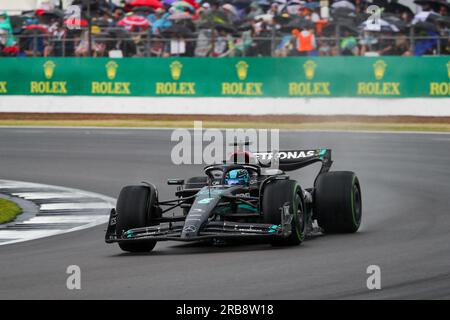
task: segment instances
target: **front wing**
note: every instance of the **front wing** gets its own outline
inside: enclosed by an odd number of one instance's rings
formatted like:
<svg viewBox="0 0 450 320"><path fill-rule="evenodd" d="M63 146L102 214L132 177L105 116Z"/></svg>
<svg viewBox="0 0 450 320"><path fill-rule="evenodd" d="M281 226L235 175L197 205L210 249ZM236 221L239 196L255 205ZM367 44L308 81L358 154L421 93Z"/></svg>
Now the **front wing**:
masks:
<svg viewBox="0 0 450 320"><path fill-rule="evenodd" d="M182 232L184 228L190 228L193 226L185 226L183 222L170 222L162 223L158 225L132 229L121 232L116 232L116 221L117 215L113 209L111 213L105 238L106 243L130 241L152 240L161 241L173 240L178 241L194 241L214 239L263 239L284 237L288 237L292 231L291 223L293 217L289 209L289 204L280 208L281 220L281 224L277 225L273 224L232 222L228 221L207 221L195 235L187 237L182 237ZM196 230L184 230L187 231L198 231Z"/></svg>

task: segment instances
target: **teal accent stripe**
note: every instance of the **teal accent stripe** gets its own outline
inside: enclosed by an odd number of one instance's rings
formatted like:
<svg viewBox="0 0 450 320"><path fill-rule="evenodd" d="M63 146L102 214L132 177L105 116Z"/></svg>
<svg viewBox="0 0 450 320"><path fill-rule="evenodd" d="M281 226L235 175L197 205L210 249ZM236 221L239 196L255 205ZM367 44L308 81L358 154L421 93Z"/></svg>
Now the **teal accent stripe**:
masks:
<svg viewBox="0 0 450 320"><path fill-rule="evenodd" d="M327 151L327 149L320 149L320 151L319 156L322 161Z"/></svg>

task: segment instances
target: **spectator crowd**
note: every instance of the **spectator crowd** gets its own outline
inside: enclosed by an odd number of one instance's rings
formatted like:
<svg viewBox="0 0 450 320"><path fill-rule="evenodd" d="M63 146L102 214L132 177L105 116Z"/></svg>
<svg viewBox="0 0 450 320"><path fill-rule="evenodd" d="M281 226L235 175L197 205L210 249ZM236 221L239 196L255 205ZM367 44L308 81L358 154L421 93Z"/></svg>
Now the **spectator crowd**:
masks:
<svg viewBox="0 0 450 320"><path fill-rule="evenodd" d="M150 57L191 56L202 57L283 56L325 56L344 55L367 56L392 55L450 55L450 3L445 0L415 0L418 11L393 0L253 0L134 0L124 1L100 0L74 0L70 6L55 5L53 1L43 1L39 9L14 15L0 9L0 56L15 57L37 56L116 57Z"/></svg>

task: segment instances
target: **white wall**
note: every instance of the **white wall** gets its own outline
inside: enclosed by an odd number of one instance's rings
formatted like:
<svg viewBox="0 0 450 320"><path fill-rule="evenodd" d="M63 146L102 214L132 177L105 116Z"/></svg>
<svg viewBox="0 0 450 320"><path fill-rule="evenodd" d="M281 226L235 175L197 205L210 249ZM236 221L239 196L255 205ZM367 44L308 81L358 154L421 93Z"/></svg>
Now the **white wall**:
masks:
<svg viewBox="0 0 450 320"><path fill-rule="evenodd" d="M347 98L316 98L312 99L292 98L181 98L101 97L89 97L73 96L69 97L47 96L0 96L0 112L88 113L118 113L141 114L251 114L255 115L274 114L344 115L406 115L429 116L450 116L450 98L415 98L401 99Z"/></svg>

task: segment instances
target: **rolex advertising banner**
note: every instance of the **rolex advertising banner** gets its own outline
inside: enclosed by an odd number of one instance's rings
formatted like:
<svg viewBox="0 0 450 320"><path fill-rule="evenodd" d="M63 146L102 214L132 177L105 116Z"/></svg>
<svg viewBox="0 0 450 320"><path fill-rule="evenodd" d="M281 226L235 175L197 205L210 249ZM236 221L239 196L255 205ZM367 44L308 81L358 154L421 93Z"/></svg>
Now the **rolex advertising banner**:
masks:
<svg viewBox="0 0 450 320"><path fill-rule="evenodd" d="M289 58L133 58L117 59L95 58L0 58L0 95L123 96L182 97L305 97L365 97L384 98L439 97L450 97L450 57L295 57Z"/></svg>

